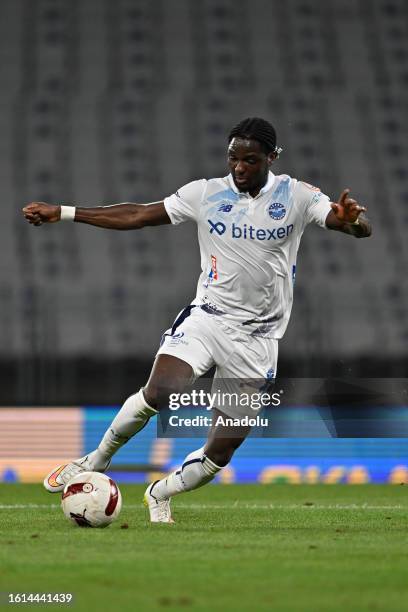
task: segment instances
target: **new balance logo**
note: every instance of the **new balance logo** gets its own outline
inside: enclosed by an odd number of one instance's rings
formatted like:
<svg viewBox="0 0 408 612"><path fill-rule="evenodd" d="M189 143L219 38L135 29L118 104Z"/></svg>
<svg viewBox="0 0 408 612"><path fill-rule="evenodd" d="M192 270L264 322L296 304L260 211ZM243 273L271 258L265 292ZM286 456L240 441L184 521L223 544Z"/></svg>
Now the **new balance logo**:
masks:
<svg viewBox="0 0 408 612"><path fill-rule="evenodd" d="M279 240L288 237L293 231L295 225L291 224L273 229L268 229L256 228L251 225L244 224L242 227L232 222L231 231L231 237L234 239L244 239L265 241L274 240ZM214 223L210 220L208 220L210 227L210 232L211 234L215 232L221 236L226 232L226 225L221 222Z"/></svg>
<svg viewBox="0 0 408 612"><path fill-rule="evenodd" d="M231 211L233 207L233 205L231 204L222 203L218 209L219 212L223 212L227 213Z"/></svg>

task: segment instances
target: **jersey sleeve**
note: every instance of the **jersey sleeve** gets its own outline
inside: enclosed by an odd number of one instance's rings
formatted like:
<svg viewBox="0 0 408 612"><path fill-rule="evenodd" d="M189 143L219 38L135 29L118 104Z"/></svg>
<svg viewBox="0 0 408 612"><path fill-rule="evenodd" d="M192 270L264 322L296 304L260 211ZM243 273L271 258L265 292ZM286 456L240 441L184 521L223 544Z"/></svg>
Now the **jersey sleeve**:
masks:
<svg viewBox="0 0 408 612"><path fill-rule="evenodd" d="M304 212L305 224L314 223L326 229L326 219L331 209L331 201L329 197L321 192L319 188L313 186L303 182L299 182L296 187L297 191L297 195L301 202Z"/></svg>
<svg viewBox="0 0 408 612"><path fill-rule="evenodd" d="M177 225L186 221L191 220L197 221L200 207L203 200L207 182L204 178L200 180L192 181L179 189L176 193L164 199L164 206L172 224Z"/></svg>

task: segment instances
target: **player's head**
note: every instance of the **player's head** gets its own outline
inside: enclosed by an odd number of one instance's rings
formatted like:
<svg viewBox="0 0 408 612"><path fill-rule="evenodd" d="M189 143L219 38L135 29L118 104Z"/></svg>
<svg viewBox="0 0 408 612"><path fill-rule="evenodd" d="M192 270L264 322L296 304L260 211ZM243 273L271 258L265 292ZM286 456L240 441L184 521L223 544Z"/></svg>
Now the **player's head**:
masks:
<svg viewBox="0 0 408 612"><path fill-rule="evenodd" d="M256 192L265 184L270 166L278 156L281 150L276 147L276 132L273 126L267 121L261 118L251 117L243 120L233 127L228 136L228 163L234 182L240 191Z"/></svg>

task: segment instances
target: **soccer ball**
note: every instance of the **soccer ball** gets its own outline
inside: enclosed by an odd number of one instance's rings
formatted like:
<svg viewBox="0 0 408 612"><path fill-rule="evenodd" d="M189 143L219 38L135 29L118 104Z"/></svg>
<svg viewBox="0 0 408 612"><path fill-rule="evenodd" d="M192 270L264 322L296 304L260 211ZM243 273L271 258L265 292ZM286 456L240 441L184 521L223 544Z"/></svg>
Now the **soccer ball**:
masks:
<svg viewBox="0 0 408 612"><path fill-rule="evenodd" d="M116 484L112 479L105 475L97 472L82 472L69 481L63 490L61 503L63 511L68 520L72 521L76 525L82 527L106 527L116 519L120 512L122 504L122 499L120 491Z"/></svg>

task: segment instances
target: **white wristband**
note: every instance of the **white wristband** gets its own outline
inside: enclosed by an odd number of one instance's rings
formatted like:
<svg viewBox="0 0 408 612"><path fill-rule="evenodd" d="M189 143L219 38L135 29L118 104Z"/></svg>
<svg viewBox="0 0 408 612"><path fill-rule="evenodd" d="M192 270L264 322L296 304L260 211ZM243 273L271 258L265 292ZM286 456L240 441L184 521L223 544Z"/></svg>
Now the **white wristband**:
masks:
<svg viewBox="0 0 408 612"><path fill-rule="evenodd" d="M76 209L75 206L67 206L61 205L60 207L61 211L60 216L60 220L68 220L73 221L75 218L75 213Z"/></svg>

